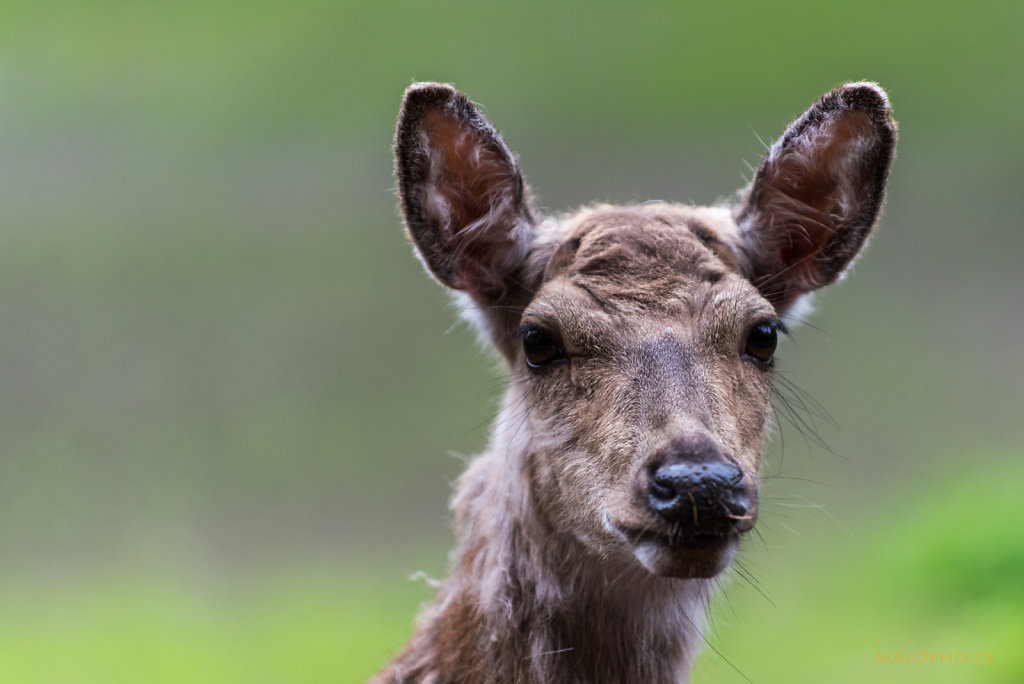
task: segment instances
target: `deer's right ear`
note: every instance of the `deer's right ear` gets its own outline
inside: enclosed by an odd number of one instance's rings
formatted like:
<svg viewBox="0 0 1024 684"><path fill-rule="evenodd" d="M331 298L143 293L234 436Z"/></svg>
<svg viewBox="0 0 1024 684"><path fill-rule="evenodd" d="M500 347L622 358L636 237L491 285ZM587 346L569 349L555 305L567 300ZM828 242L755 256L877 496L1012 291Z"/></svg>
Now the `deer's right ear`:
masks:
<svg viewBox="0 0 1024 684"><path fill-rule="evenodd" d="M533 220L526 201L524 182L514 158L495 128L463 94L446 84L416 83L406 90L397 128L395 144L396 171L401 209L409 234L430 272L444 285L468 293L479 305L486 306L502 301L513 287L533 236Z"/></svg>

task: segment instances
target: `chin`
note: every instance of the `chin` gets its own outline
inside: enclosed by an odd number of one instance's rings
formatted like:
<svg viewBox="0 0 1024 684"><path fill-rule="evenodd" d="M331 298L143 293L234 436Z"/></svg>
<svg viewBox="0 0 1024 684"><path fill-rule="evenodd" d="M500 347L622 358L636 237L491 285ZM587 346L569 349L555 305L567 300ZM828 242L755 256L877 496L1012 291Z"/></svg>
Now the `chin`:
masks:
<svg viewBox="0 0 1024 684"><path fill-rule="evenodd" d="M690 539L678 542L647 540L640 541L633 546L633 556L651 573L659 576L678 578L710 578L716 576L725 570L735 557L738 546L738 537L710 537Z"/></svg>

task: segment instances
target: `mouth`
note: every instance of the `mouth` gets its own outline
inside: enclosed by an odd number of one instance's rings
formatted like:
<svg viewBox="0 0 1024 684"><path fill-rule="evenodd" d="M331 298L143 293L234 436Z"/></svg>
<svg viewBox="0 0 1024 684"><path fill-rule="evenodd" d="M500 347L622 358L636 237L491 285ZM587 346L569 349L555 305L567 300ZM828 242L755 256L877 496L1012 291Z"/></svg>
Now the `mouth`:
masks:
<svg viewBox="0 0 1024 684"><path fill-rule="evenodd" d="M730 536L723 534L660 534L647 530L642 531L624 531L629 540L635 545L648 543L663 545L671 549L705 549L722 546L730 542Z"/></svg>
<svg viewBox="0 0 1024 684"><path fill-rule="evenodd" d="M603 517L605 528L625 542L638 562L653 574L667 577L686 578L709 578L718 575L728 567L735 555L740 537L740 533L682 534L671 530L659 531L648 528L631 528L613 524L606 510Z"/></svg>

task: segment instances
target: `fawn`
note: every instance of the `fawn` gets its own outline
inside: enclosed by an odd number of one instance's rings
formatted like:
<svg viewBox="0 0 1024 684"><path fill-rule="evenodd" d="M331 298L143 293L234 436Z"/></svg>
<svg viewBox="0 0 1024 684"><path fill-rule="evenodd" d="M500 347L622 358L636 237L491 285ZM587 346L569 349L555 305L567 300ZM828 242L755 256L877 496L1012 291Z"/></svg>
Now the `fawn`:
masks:
<svg viewBox="0 0 1024 684"><path fill-rule="evenodd" d="M408 234L430 274L458 296L509 366L510 383L485 453L474 459L459 480L453 503L458 541L449 578L440 582L410 641L373 682L686 682L702 633L712 580L731 563L740 538L756 524L761 453L768 429L773 358L783 319L807 293L837 280L865 244L881 209L897 133L886 94L876 83L844 84L820 98L771 146L750 184L731 203L706 208L656 202L630 206L595 205L561 217L536 217L516 161L492 123L461 93L446 84L416 83L405 92L395 140L398 193Z"/></svg>

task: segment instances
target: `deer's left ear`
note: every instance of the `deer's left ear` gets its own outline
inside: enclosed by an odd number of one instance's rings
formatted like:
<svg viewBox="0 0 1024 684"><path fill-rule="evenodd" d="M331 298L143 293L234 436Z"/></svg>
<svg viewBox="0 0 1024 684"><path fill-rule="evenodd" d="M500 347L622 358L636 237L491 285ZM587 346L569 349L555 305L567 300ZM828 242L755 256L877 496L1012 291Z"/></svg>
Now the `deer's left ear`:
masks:
<svg viewBox="0 0 1024 684"><path fill-rule="evenodd" d="M896 127L885 92L874 83L863 82L843 85L825 95L789 126L781 138L773 144L762 162L736 213L748 261L750 279L782 314L802 295L836 281L863 246L878 219L896 141Z"/></svg>

